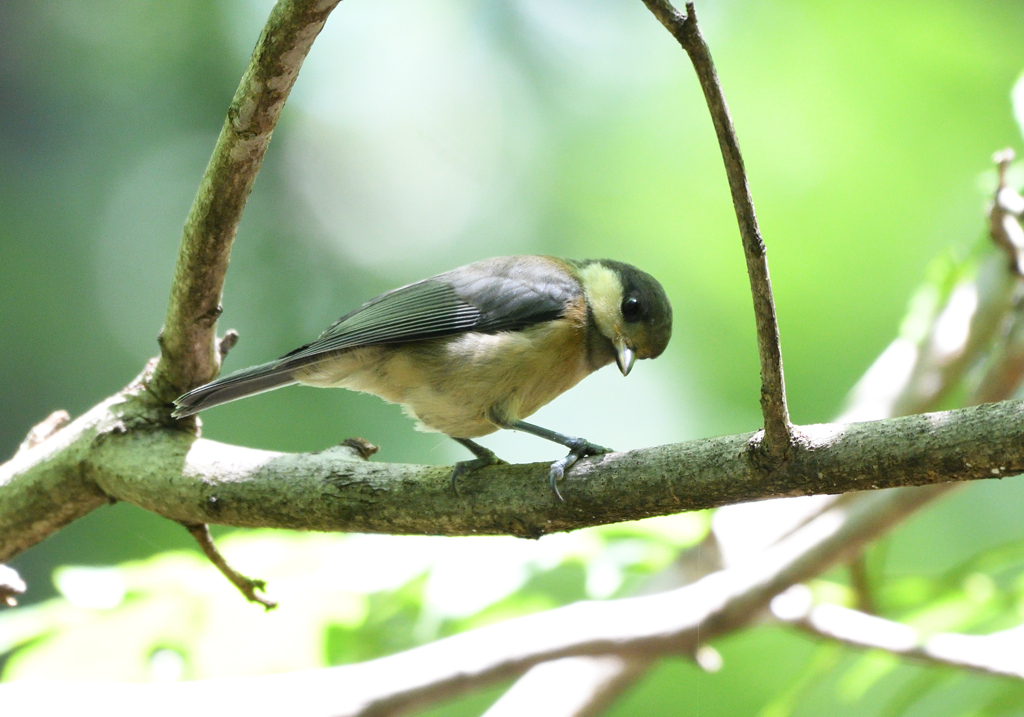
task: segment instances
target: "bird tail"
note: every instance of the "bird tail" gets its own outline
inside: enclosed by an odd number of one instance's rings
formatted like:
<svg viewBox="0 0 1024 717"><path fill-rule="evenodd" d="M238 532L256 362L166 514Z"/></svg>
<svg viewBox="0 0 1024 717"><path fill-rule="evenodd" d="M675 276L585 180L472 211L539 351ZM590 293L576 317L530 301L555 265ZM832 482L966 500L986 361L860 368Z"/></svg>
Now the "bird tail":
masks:
<svg viewBox="0 0 1024 717"><path fill-rule="evenodd" d="M298 382L293 375L296 365L277 360L233 373L185 393L174 401L175 408L171 416L178 418L190 416L208 408Z"/></svg>

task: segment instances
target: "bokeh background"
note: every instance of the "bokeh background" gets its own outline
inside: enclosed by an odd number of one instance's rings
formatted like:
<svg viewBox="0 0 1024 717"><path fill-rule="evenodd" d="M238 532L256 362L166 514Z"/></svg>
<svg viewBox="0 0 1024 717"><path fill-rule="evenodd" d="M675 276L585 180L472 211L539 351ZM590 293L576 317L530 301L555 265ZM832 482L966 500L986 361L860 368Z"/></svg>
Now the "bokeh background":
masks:
<svg viewBox="0 0 1024 717"><path fill-rule="evenodd" d="M535 422L620 449L756 429L759 424L757 353L743 257L712 127L686 56L638 0L376 0L347 0L335 11L307 61L277 130L239 231L224 295L222 325L242 334L225 367L232 370L276 357L313 337L342 313L382 291L485 256L524 253L621 258L658 276L675 306L675 337L662 359L640 364L627 380L606 368L536 415ZM992 151L1021 144L1009 94L1024 65L1024 10L1018 0L830 3L813 0L708 0L697 5L737 125L771 262L793 419L806 424L835 416L850 388L896 333L910 297L936 257L967 256L984 234L984 207L993 186ZM75 416L125 385L155 353L181 227L227 107L271 4L265 0L45 0L0 5L0 455L11 455L31 426L60 407ZM620 595L701 535L707 517L691 516L659 524L560 536L519 547L517 541L287 537L268 533L239 539L239 552L273 573L268 554L315 554L304 591L324 586L311 576L358 569L335 561L339 550L398 572L347 586L311 618L307 663L255 664L254 671L367 658L480 621L580 598ZM1009 689L996 679L936 677L941 671L878 664L776 628L758 628L723 641L724 671L706 676L684 661L667 661L612 711L616 714L894 713L909 684L919 685L921 714L959 714L957 703L928 697L954 682L979 705ZM395 405L347 392L291 388L204 413L205 437L274 450L317 450L357 435L382 446L377 460L445 464L465 458L461 448L438 435L418 433ZM13 561L31 587L24 603L72 609L76 586L110 573L53 571L61 565L108 566L150 558L188 561L192 540L179 527L128 505L99 509ZM1023 489L1009 481L972 487L924 513L885 541L885 575L929 578L987 550L1024 541ZM110 655L135 678L216 674L184 646L144 648L149 664ZM556 458L560 450L528 437L501 435L482 441L515 462ZM6 676L75 674L46 652L8 660ZM166 595L138 571L170 581L167 563L136 562L123 580ZM477 714L500 690L449 705L437 714ZM245 606L214 576L208 589L235 612ZM456 605L474 574L492 594ZM83 597L78 608L116 613L127 588L108 606ZM109 637L122 625L112 618L98 634Z"/></svg>

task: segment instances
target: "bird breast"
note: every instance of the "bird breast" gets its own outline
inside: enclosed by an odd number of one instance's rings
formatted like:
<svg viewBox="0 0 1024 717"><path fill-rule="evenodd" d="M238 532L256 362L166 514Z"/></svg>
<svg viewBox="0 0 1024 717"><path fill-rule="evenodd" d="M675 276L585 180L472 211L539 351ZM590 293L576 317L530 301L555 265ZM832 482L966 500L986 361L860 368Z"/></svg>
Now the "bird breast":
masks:
<svg viewBox="0 0 1024 717"><path fill-rule="evenodd" d="M584 378L594 369L587 356L586 324L574 318L562 318L520 330L490 334L468 332L449 337L397 345L360 348L323 361L296 374L298 381L315 386L337 386L373 394L402 406L422 424L419 428L461 438L472 438L491 433L498 429L492 418L508 423L527 417Z"/></svg>

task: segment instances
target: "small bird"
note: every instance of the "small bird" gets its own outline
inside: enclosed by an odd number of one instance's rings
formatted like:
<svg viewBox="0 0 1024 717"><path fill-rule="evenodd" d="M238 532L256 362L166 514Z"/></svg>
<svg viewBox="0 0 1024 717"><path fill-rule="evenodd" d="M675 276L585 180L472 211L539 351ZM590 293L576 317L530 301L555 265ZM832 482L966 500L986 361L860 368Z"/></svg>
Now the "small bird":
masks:
<svg viewBox="0 0 1024 717"><path fill-rule="evenodd" d="M174 418L182 418L230 401L295 383L321 387L339 387L370 393L402 406L423 430L445 433L471 451L476 459L456 463L451 482L456 493L458 478L481 467L505 462L472 439L503 429L523 431L570 448L569 455L551 464L549 478L556 497L564 501L556 484L580 457L610 452L601 446L525 422L530 415L594 371L614 361L624 376L629 373L636 359L655 358L665 350L671 336L672 314L669 300L658 280L628 264L610 260L570 260L544 256L516 256L485 259L385 293L341 317L314 341L268 363L241 370L185 393L175 400Z"/></svg>

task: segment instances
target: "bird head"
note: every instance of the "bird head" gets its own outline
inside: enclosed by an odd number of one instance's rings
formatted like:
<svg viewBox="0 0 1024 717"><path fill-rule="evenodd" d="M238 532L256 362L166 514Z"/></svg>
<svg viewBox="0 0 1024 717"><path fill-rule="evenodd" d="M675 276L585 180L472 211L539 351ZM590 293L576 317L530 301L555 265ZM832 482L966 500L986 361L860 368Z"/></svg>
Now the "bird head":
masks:
<svg viewBox="0 0 1024 717"><path fill-rule="evenodd" d="M601 335L610 342L616 363L623 375L628 375L636 359L656 358L664 351L671 337L672 323L672 309L668 298L660 283L652 276L628 264L611 260L598 260L581 263L579 270L581 283L596 326Z"/></svg>

